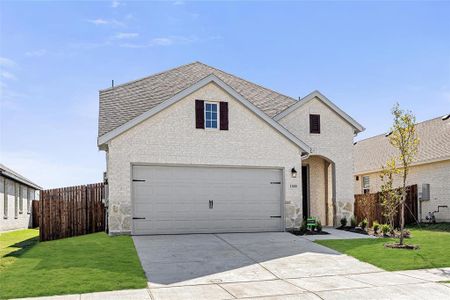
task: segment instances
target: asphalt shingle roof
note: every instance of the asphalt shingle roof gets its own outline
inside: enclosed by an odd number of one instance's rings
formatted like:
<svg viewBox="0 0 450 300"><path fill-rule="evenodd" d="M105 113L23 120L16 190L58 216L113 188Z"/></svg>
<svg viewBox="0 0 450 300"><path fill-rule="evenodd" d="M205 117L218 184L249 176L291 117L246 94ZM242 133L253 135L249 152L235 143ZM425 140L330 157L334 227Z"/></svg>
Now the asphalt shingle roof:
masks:
<svg viewBox="0 0 450 300"><path fill-rule="evenodd" d="M194 84L200 80L211 74L215 75L260 109L270 117L274 116L288 107L297 102L296 99L289 97L263 87L199 62L196 62L185 65L141 79L100 91L99 123L98 132L99 137L122 125L154 107Z"/></svg>
<svg viewBox="0 0 450 300"><path fill-rule="evenodd" d="M416 124L416 131L417 135L420 140L419 145L418 152L414 163L423 163L429 161L436 161L450 158L450 118L445 120L441 117L433 119ZM354 173L357 174L380 170L383 165L386 165L386 161L393 156L397 154L397 150L392 147L389 142L388 137L382 134L358 142L353 146L354 158Z"/></svg>

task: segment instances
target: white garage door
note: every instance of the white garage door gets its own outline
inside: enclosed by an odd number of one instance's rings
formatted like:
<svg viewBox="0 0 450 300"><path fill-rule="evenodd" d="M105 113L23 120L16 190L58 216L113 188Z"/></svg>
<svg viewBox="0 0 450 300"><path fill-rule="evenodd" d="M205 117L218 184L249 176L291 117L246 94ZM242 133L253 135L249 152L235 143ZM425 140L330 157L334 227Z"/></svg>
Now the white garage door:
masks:
<svg viewBox="0 0 450 300"><path fill-rule="evenodd" d="M277 169L202 167L156 166L133 166L133 234L166 234L189 233L238 232L279 231L283 228L281 214L282 176L282 171Z"/></svg>

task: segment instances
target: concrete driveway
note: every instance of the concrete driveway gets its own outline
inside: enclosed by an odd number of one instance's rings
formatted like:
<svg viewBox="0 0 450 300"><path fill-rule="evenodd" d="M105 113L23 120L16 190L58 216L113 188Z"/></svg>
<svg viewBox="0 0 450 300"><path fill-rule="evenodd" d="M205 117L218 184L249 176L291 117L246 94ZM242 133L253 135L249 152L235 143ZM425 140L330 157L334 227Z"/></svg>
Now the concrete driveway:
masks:
<svg viewBox="0 0 450 300"><path fill-rule="evenodd" d="M403 274L385 272L374 266L314 243L307 239L286 233L237 233L235 234L216 234L145 236L133 236L134 242L149 282L149 290L153 299L243 299L247 298L280 299L325 299L358 299L362 297L368 299L391 298L402 299L403 296L413 300L411 290L421 297L426 290L430 300L430 289L439 297L450 295L450 289L446 286Z"/></svg>

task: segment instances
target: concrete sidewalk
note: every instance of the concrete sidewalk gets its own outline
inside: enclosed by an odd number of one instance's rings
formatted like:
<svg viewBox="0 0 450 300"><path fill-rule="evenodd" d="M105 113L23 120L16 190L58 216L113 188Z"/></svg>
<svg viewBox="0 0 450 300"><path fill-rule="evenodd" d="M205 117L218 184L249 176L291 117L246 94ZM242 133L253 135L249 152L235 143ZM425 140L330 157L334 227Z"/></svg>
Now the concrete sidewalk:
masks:
<svg viewBox="0 0 450 300"><path fill-rule="evenodd" d="M268 300L287 299L323 299L327 300L340 299L344 300L349 299L418 299L437 300L450 298L450 284L436 282L450 280L450 267L442 269L415 270L394 272L383 272L369 273L345 276L321 276L281 280L279 279L262 281L184 286L103 292L74 295L32 298L25 298L36 300L117 300L121 299L128 300L155 300L164 299L169 300L190 299L195 300L208 299L263 299Z"/></svg>

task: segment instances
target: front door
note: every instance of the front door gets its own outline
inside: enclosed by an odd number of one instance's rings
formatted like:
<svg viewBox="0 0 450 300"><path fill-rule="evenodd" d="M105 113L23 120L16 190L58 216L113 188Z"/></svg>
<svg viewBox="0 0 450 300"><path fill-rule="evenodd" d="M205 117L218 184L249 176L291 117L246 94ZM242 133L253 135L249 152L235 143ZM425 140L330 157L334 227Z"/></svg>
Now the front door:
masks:
<svg viewBox="0 0 450 300"><path fill-rule="evenodd" d="M309 217L309 168L306 164L306 166L302 166L302 207L303 219L305 219Z"/></svg>

